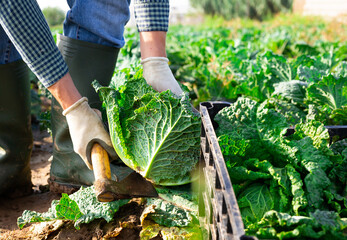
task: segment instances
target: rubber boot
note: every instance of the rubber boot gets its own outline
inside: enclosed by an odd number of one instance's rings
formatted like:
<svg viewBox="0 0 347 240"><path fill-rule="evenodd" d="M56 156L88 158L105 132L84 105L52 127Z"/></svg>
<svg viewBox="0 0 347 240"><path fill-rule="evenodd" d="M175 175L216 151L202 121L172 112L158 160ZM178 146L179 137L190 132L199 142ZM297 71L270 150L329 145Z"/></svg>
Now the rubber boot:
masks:
<svg viewBox="0 0 347 240"><path fill-rule="evenodd" d="M30 90L29 71L25 63L21 60L8 64L0 65L0 154L0 195L11 197L17 197L27 195L31 193L32 189L30 165L30 160L33 144L33 138L31 129L30 94Z"/></svg>
<svg viewBox="0 0 347 240"><path fill-rule="evenodd" d="M97 80L102 86L108 86L113 75L119 49L111 47L69 38L65 36L59 36L58 47L62 54L67 64L74 83L81 95L87 97L89 105L93 108L101 110L101 102L98 95L95 90L91 85L92 81ZM55 98L52 102L51 122L53 141L53 158L50 173L50 190L54 192L65 193L71 193L79 189L81 185L92 185L94 181L94 174L85 164L78 154L74 152L65 116L61 115L63 110Z"/></svg>

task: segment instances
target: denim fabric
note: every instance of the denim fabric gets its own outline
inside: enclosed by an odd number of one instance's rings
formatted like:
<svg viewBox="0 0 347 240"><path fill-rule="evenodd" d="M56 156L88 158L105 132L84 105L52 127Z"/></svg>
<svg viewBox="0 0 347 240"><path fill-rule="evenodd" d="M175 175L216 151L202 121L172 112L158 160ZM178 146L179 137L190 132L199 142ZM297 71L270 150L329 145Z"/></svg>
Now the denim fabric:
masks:
<svg viewBox="0 0 347 240"><path fill-rule="evenodd" d="M0 27L0 64L5 64L13 62L18 60L22 58L21 57L17 50L15 48L13 44L10 40L5 32L1 26Z"/></svg>
<svg viewBox="0 0 347 240"><path fill-rule="evenodd" d="M130 0L67 0L70 9L67 14L64 24L64 35L74 39L120 48L124 46L125 41L123 36L124 28L130 17L129 4L130 6Z"/></svg>

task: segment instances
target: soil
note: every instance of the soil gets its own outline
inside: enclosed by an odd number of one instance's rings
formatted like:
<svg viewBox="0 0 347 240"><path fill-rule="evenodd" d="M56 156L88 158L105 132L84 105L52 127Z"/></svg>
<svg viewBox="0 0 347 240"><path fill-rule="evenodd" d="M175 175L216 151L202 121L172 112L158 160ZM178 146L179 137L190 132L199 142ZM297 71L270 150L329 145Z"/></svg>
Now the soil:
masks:
<svg viewBox="0 0 347 240"><path fill-rule="evenodd" d="M33 193L28 196L12 199L0 198L0 240L23 239L49 239L53 240L64 239L74 240L101 239L124 239L131 240L140 239L139 234L141 227L139 218L142 211L142 207L140 199L133 199L132 202L122 207L116 214L113 221L108 223L104 220L95 220L88 224L82 224L80 231L75 229L72 222L60 220L42 223L35 223L26 225L21 231L16 223L18 217L21 216L24 210L31 210L39 212L46 212L51 205L52 200L56 199L60 199L61 195L49 191L48 182L50 167L50 160L52 153L52 140L49 134L41 131L37 127L33 128L34 140L34 145L31 160L31 165L33 188Z"/></svg>

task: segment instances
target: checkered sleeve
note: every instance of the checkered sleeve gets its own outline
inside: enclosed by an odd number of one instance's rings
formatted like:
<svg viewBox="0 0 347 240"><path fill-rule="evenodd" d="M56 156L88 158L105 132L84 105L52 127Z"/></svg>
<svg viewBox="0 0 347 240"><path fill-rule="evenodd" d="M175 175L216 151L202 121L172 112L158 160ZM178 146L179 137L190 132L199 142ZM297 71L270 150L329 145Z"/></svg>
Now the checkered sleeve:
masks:
<svg viewBox="0 0 347 240"><path fill-rule="evenodd" d="M147 31L168 31L169 15L170 6L169 5L169 0L134 0L134 10L137 27L140 32Z"/></svg>
<svg viewBox="0 0 347 240"><path fill-rule="evenodd" d="M3 28L28 66L35 74L45 87L49 87L55 83L60 79L68 72L68 68L63 59L56 45L52 36L48 25L36 1L34 0L0 0L0 23Z"/></svg>

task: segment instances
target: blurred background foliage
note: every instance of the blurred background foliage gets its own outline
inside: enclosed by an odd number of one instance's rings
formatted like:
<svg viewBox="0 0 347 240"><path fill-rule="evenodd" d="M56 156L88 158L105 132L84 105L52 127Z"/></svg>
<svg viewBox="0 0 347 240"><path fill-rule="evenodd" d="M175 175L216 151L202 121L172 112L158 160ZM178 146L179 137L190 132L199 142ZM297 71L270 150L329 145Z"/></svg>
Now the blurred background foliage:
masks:
<svg viewBox="0 0 347 240"><path fill-rule="evenodd" d="M190 1L194 7L201 8L206 14L215 15L221 16L228 20L235 18L248 18L252 19L263 20L272 16L277 13L282 12L289 12L291 9L293 4L293 0L190 0Z"/></svg>
<svg viewBox="0 0 347 240"><path fill-rule="evenodd" d="M60 25L62 25L65 18L65 12L59 8L57 7L46 7L48 8L44 8L42 11L46 19L46 20L50 27L62 26Z"/></svg>

